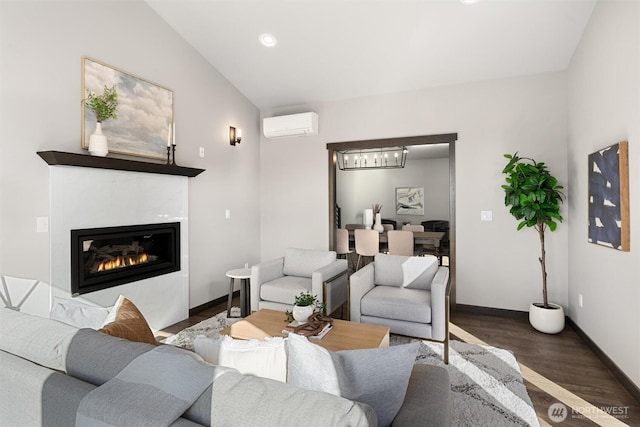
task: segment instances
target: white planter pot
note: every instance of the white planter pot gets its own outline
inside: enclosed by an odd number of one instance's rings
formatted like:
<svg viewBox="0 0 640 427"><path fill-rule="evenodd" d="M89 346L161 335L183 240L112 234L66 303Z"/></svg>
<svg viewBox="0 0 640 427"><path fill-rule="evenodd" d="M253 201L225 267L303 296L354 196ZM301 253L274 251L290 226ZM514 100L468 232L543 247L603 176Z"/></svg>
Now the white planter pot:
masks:
<svg viewBox="0 0 640 427"><path fill-rule="evenodd" d="M307 323L308 317L312 315L314 311L314 305L306 306L298 306L294 305L292 312L293 318L300 323Z"/></svg>
<svg viewBox="0 0 640 427"><path fill-rule="evenodd" d="M384 228L381 223L381 215L380 213L376 213L375 216L375 222L372 228L380 233L384 232Z"/></svg>
<svg viewBox="0 0 640 427"><path fill-rule="evenodd" d="M89 141L89 145L88 150L91 155L96 156L105 157L108 153L108 145L106 136L102 133L101 124L102 123L98 122L94 133L90 135Z"/></svg>
<svg viewBox="0 0 640 427"><path fill-rule="evenodd" d="M560 332L564 329L565 321L565 316L563 308L560 305L549 303L549 308L545 309L542 303L531 303L529 311L529 320L531 325L538 331L549 334L555 334Z"/></svg>

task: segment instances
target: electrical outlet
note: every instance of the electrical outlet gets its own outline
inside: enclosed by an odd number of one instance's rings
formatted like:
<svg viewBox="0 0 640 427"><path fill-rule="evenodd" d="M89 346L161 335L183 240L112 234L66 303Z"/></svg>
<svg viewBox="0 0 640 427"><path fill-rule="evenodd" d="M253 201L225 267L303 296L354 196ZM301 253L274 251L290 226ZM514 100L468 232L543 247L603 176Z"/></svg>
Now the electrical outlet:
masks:
<svg viewBox="0 0 640 427"><path fill-rule="evenodd" d="M578 299L579 307L582 308L583 306L583 295L581 294L578 295Z"/></svg>
<svg viewBox="0 0 640 427"><path fill-rule="evenodd" d="M492 221L492 211L481 211L480 216L481 221Z"/></svg>
<svg viewBox="0 0 640 427"><path fill-rule="evenodd" d="M199 147L199 157L204 158L205 156L205 151L204 147Z"/></svg>
<svg viewBox="0 0 640 427"><path fill-rule="evenodd" d="M225 219L230 219L231 217L231 213L230 209L226 209L225 212Z"/></svg>

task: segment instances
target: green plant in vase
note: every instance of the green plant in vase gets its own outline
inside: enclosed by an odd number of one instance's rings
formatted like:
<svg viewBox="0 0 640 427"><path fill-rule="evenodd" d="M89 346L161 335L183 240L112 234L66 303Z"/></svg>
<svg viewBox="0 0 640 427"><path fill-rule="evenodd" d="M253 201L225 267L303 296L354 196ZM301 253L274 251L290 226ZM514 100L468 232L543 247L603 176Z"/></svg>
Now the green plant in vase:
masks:
<svg viewBox="0 0 640 427"><path fill-rule="evenodd" d="M106 120L111 119L117 120L118 93L115 85L110 88L105 85L102 96L88 90L86 99L82 102L94 112L97 122L101 123Z"/></svg>
<svg viewBox="0 0 640 427"><path fill-rule="evenodd" d="M118 93L115 85L111 87L105 85L102 95L87 90L87 96L83 101L85 106L93 111L97 122L95 132L90 136L89 143L89 150L90 154L105 157L108 153L108 146L106 137L102 132L102 122L109 119L117 120Z"/></svg>
<svg viewBox="0 0 640 427"><path fill-rule="evenodd" d="M288 322L295 320L301 323L305 323L309 316L316 312L320 311L320 312L324 311L326 307L326 303L320 302L316 295L314 295L308 292L302 292L295 297L293 310L285 312Z"/></svg>

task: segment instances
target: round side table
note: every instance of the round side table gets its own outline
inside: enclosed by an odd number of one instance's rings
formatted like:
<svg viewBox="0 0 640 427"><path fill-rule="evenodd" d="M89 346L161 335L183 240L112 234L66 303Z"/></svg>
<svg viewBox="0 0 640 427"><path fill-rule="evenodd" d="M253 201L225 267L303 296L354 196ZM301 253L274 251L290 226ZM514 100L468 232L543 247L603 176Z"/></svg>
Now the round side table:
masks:
<svg viewBox="0 0 640 427"><path fill-rule="evenodd" d="M234 282L235 279L241 279L240 292L241 317L245 317L250 314L250 284L251 270L248 268L241 268L227 271L225 275L230 278L230 282L228 300L227 317L230 317L233 294Z"/></svg>

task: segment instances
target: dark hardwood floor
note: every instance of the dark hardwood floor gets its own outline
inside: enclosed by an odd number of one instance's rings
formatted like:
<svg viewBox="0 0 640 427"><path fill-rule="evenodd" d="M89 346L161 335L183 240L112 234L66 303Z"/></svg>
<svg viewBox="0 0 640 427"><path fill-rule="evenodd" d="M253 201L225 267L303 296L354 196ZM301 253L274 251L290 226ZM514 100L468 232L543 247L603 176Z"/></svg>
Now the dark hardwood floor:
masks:
<svg viewBox="0 0 640 427"><path fill-rule="evenodd" d="M511 318L458 311L452 311L450 322L490 345L511 350L520 364L524 365L552 382L596 407L608 411L617 411L620 421L628 425L640 425L640 406L622 386L583 340L567 325L561 334L553 335L543 334L534 330L526 318ZM553 389L543 390L526 380L525 375L525 383L539 419L551 425L556 425L548 416L549 405L560 401L548 393ZM570 413L566 420L558 424L563 427L598 425L612 425L605 419L596 419L599 423L576 417ZM580 403L576 409L580 414L592 411L589 407L583 408ZM621 417L626 413L626 418Z"/></svg>
<svg viewBox="0 0 640 427"><path fill-rule="evenodd" d="M564 427L600 425L611 425L611 420L603 419L596 414L594 421L574 416L570 413L566 420L557 424L548 417L549 406L559 401L556 396L569 397L569 401L574 401L574 395L590 404L606 411L616 411L618 420L627 425L636 426L640 425L640 405L622 386L588 346L568 325L561 334L551 335L539 333L532 328L526 318L516 318L459 311L454 310L451 314L451 323L459 328L492 346L511 350L520 364L525 366L549 380L551 385L547 387L544 383L539 387L533 384L525 378L525 383L539 419L542 425L558 425ZM226 310L226 302L198 313L183 321L164 329L164 334L174 334L186 328ZM594 412L578 400L576 414ZM464 337L457 337L452 333L451 339L464 340ZM233 304L238 307L239 301L235 297ZM562 388L559 392L557 386Z"/></svg>
<svg viewBox="0 0 640 427"><path fill-rule="evenodd" d="M221 303L191 316L187 319L163 329L164 334L175 334L188 327L196 324L227 310L227 303ZM232 301L232 306L239 307L240 303L239 297L234 297Z"/></svg>

